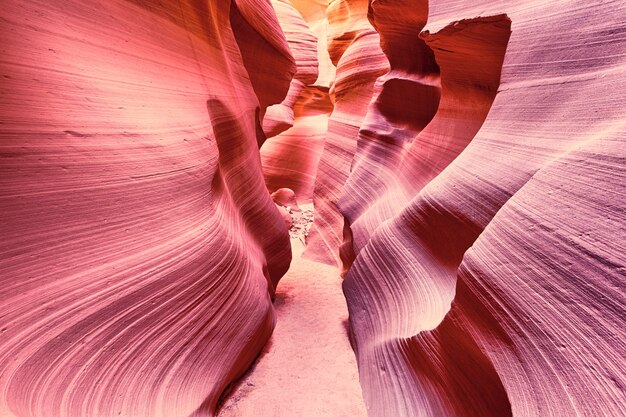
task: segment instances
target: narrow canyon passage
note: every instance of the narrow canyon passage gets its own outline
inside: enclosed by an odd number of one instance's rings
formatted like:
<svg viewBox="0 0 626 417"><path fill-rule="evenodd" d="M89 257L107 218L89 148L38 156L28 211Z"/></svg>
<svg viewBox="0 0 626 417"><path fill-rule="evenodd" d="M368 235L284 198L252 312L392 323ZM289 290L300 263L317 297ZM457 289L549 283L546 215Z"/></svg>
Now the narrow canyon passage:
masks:
<svg viewBox="0 0 626 417"><path fill-rule="evenodd" d="M290 269L279 284L274 304L277 314L277 323L271 338L250 371L228 391L218 417L280 417L287 416L310 417L330 416L335 417L366 417L355 357L348 340L347 327L348 314L337 268L301 258L304 248L298 239L292 239L294 258ZM278 401L267 401L271 397Z"/></svg>
<svg viewBox="0 0 626 417"><path fill-rule="evenodd" d="M0 16L0 417L626 417L626 23L626 1L610 0L3 0Z"/></svg>

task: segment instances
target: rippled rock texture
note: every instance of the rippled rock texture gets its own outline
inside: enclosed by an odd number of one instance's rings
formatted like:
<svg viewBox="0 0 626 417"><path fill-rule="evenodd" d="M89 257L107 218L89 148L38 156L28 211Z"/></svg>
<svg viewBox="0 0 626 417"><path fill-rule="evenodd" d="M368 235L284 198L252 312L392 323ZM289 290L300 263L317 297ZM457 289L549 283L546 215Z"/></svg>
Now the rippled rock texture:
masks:
<svg viewBox="0 0 626 417"><path fill-rule="evenodd" d="M2 214L0 248L0 415L25 417L88 416L168 417L212 414L223 388L247 368L269 338L275 322L270 294L291 260L287 228L264 186L258 149L263 137L260 127L265 107L283 101L297 68L271 6L260 1L217 1L206 2L60 1L3 2L1 41L3 57L0 67L2 77L0 159L0 210Z"/></svg>
<svg viewBox="0 0 626 417"><path fill-rule="evenodd" d="M297 10L286 0L273 0L272 5L277 15L279 23L288 43L289 48L296 62L296 72L291 81L288 93L281 103L271 106L266 113L263 120L263 129L267 137L273 137L293 126L295 118L294 107L302 93L303 89L315 82L318 77L317 38Z"/></svg>
<svg viewBox="0 0 626 417"><path fill-rule="evenodd" d="M372 0L369 5L369 19L380 35L380 44L390 64L390 72L379 78L374 95L358 134L357 149L338 205L352 231L348 239L355 254L344 283L364 397L371 416L462 416L624 415L624 374L625 207L625 113L623 105L624 67L623 3L510 2L398 1Z"/></svg>
<svg viewBox="0 0 626 417"><path fill-rule="evenodd" d="M311 259L343 267L350 337L357 359L363 396L370 417L457 416L626 416L626 257L626 144L624 2L616 1L297 0L65 1L8 1L1 7L0 200L0 417L144 417L213 416L223 389L247 369L267 341L275 324L272 296L291 259L288 229L293 220L280 212L268 193L289 187L289 205L315 202L315 219L306 254Z"/></svg>
<svg viewBox="0 0 626 417"><path fill-rule="evenodd" d="M328 52L333 64L336 65L336 74L330 93L335 106L329 118L324 148L319 164L315 186L314 197L316 216L305 254L308 258L322 262L341 266L342 262L339 249L345 232L349 235L348 229L344 230L344 219L338 208L337 204L350 170L351 163L357 146L357 136L372 97L376 80L388 71L388 63L379 46L379 36L367 19L368 1L341 1L331 3L326 11L326 19L328 23ZM351 249L346 247L342 256L351 257Z"/></svg>
<svg viewBox="0 0 626 417"><path fill-rule="evenodd" d="M261 158L266 185L271 193L282 188L288 188L294 191L298 202L307 204L312 201L318 166L324 146L329 115L333 107L325 80L330 64L327 51L318 49L319 43L314 30L319 32L319 28L314 24L305 20L300 11L286 1L273 3L279 20L285 32L289 46L296 60L297 72L292 81L287 98L279 105L270 107L264 123L264 129L269 138L261 147ZM277 118L280 112L282 123L267 122L268 119Z"/></svg>

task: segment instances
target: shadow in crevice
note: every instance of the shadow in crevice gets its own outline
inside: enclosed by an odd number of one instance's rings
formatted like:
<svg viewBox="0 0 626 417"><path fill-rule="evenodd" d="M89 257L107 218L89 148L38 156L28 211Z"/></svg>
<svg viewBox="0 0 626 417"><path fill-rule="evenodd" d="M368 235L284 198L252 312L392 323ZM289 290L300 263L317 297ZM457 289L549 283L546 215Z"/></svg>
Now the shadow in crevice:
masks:
<svg viewBox="0 0 626 417"><path fill-rule="evenodd" d="M410 410L430 410L434 415L445 414L464 416L483 415L511 416L511 407L506 390L489 356L481 349L477 337L482 333L468 330L475 317L495 323L496 319L469 315L457 305L451 316L449 306L454 300L458 269L464 254L482 232L485 222L476 213L471 217L458 208L458 201L451 201L450 190L434 180L461 155L482 127L498 92L503 62L511 31L511 20L504 14L454 22L436 33L423 32L419 38L431 52L440 71L441 100L423 86L435 84L433 74L405 73L412 65L408 57L402 54L395 59L404 68L384 76L383 90L372 104L368 117L372 121L361 129L355 166L339 205L351 225L355 237L356 267L350 270L344 282L344 289L350 310L351 325L362 374L375 376L362 381L366 401L373 415L398 415ZM391 369L399 358L404 361L405 371L392 376L379 374L378 368ZM372 254L390 254L389 249L395 241L403 243L397 256L376 257L376 265L372 260ZM394 336L393 328L409 329L418 333L411 337ZM402 44L391 36L387 41L387 54ZM399 310L395 301L403 297L403 304L422 308ZM423 395L408 399L404 393L413 389L423 391ZM414 288L418 285L429 288L429 299ZM359 255L368 246L368 258ZM376 270L385 271L385 277L377 276ZM407 108L413 103L420 109Z"/></svg>
<svg viewBox="0 0 626 417"><path fill-rule="evenodd" d="M239 398L244 398L247 393L254 389L254 384L249 381L250 377L254 372L257 366L272 348L274 340L273 335L267 342L261 351L246 371L237 379L227 385L218 399L215 409L215 415L219 416L221 412L226 410L230 405L238 402Z"/></svg>

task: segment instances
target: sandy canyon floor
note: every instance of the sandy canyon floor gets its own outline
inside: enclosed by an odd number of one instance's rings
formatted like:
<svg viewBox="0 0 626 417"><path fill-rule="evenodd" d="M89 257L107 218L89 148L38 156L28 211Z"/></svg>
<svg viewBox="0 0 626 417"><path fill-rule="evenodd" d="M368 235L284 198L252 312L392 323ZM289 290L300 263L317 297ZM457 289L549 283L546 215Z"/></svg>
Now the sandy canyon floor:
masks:
<svg viewBox="0 0 626 417"><path fill-rule="evenodd" d="M275 303L277 315L277 325L271 338L253 367L244 377L237 381L226 395L218 417L277 417L288 416L311 417L366 417L366 412L361 393L356 362L348 339L347 326L348 313L341 287L341 279L335 267L303 259L301 255L304 248L299 239L291 238L294 257L290 270L279 283Z"/></svg>

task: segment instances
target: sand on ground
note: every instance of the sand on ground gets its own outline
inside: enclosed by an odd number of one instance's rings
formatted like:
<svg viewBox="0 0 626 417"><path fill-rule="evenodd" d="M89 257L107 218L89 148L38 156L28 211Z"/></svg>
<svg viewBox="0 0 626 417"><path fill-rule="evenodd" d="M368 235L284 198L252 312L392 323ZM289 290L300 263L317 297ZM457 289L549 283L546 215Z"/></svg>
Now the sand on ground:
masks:
<svg viewBox="0 0 626 417"><path fill-rule="evenodd" d="M347 330L348 313L341 287L341 280L335 267L303 259L301 255L303 248L298 239L291 239L294 256L290 270L278 285L275 306L277 314L277 325L270 340L249 372L235 384L225 396L218 417L366 417L366 411L362 397L355 357L350 345Z"/></svg>

